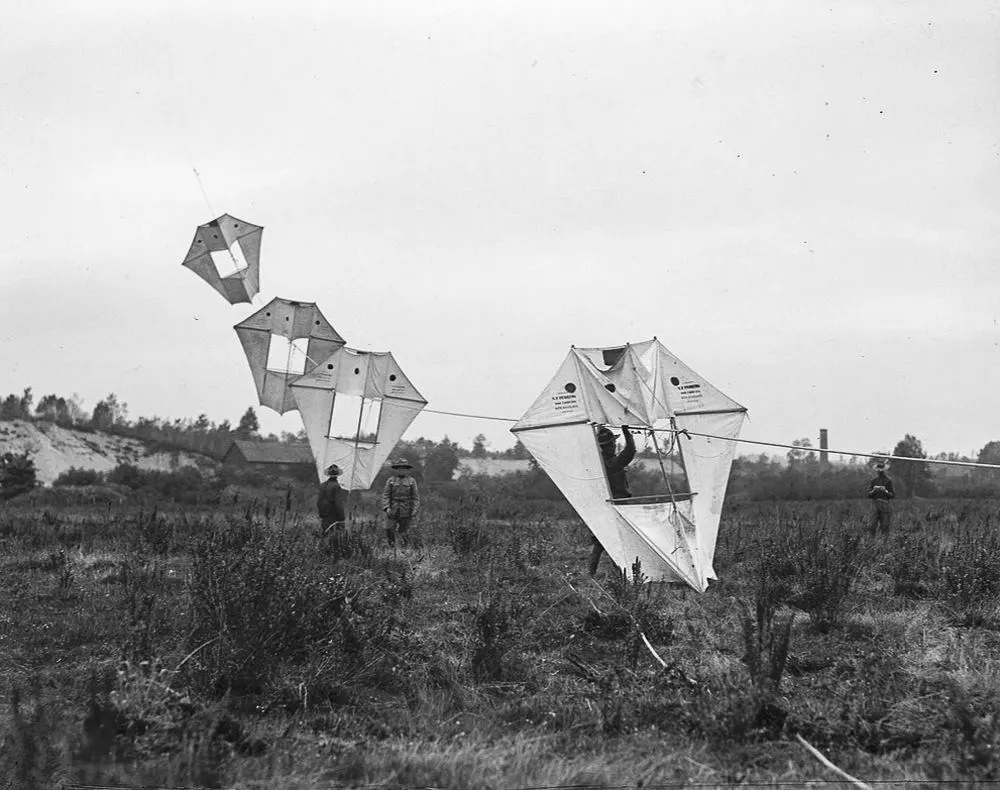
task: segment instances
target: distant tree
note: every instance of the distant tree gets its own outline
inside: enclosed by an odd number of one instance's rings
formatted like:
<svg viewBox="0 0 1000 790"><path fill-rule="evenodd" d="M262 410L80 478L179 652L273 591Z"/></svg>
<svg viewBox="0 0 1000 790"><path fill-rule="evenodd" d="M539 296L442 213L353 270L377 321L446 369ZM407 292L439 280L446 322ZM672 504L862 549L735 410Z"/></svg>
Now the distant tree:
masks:
<svg viewBox="0 0 1000 790"><path fill-rule="evenodd" d="M447 436L426 454L424 460L423 469L424 479L429 482L440 482L452 480L454 474L459 464L459 459L457 451L457 445L449 440Z"/></svg>
<svg viewBox="0 0 1000 790"><path fill-rule="evenodd" d="M209 432L213 427L206 414L202 413L197 418L192 427L196 432Z"/></svg>
<svg viewBox="0 0 1000 790"><path fill-rule="evenodd" d="M19 418L20 404L19 398L13 394L9 394L0 405L0 420L13 420Z"/></svg>
<svg viewBox="0 0 1000 790"><path fill-rule="evenodd" d="M82 404L82 400L77 393L73 393L66 401L68 418L68 424L73 425L82 425L86 420L86 413L83 408Z"/></svg>
<svg viewBox="0 0 1000 790"><path fill-rule="evenodd" d="M484 458L487 454L487 448L486 450L487 443L486 436L481 433L474 437L471 455L474 458Z"/></svg>
<svg viewBox="0 0 1000 790"><path fill-rule="evenodd" d="M993 440L987 443L978 453L976 461L979 463L1000 465L1000 441Z"/></svg>
<svg viewBox="0 0 1000 790"><path fill-rule="evenodd" d="M54 422L60 425L67 426L72 425L73 421L70 410L70 405L65 398L57 396L53 393L42 397L35 409L35 415L40 419L50 422Z"/></svg>
<svg viewBox="0 0 1000 790"><path fill-rule="evenodd" d="M929 464L917 461L890 460L890 473L903 484L904 491L907 496L918 495L925 495L931 492L932 482ZM892 455L904 458L926 459L927 455L923 449L921 441L912 435L906 434L903 439L898 442L893 451Z"/></svg>
<svg viewBox="0 0 1000 790"><path fill-rule="evenodd" d="M37 483L35 466L27 452L16 454L7 452L0 456L0 499L8 499L31 490Z"/></svg>
<svg viewBox="0 0 1000 790"><path fill-rule="evenodd" d="M124 402L120 402L114 393L110 393L107 397L95 405L91 418L91 426L97 429L106 430L116 427L124 427L128 425L128 407Z"/></svg>
<svg viewBox="0 0 1000 790"><path fill-rule="evenodd" d="M976 459L977 463L1000 465L1000 441L993 440L987 443L979 452ZM989 469L977 470L980 474L980 478L997 479L1000 475L1000 470Z"/></svg>
<svg viewBox="0 0 1000 790"><path fill-rule="evenodd" d="M33 399L32 391L30 386L23 391L22 396L18 396L12 393L6 397L0 405L0 420L29 419L31 416L31 406Z"/></svg>
<svg viewBox="0 0 1000 790"><path fill-rule="evenodd" d="M240 419L238 426L235 432L238 437L244 439L248 439L257 435L259 431L259 422L256 414L253 408L249 407Z"/></svg>
<svg viewBox="0 0 1000 790"><path fill-rule="evenodd" d="M25 419L31 418L31 408L33 400L33 395L31 386L24 389L19 405L20 416Z"/></svg>
<svg viewBox="0 0 1000 790"><path fill-rule="evenodd" d="M787 458L790 465L794 466L804 463L816 462L815 454L808 448L812 448L812 444L810 438L801 438L793 441L792 444L795 449L788 450Z"/></svg>
<svg viewBox="0 0 1000 790"><path fill-rule="evenodd" d="M506 457L521 460L530 459L531 455L520 439L516 439L514 445L503 452L503 456Z"/></svg>

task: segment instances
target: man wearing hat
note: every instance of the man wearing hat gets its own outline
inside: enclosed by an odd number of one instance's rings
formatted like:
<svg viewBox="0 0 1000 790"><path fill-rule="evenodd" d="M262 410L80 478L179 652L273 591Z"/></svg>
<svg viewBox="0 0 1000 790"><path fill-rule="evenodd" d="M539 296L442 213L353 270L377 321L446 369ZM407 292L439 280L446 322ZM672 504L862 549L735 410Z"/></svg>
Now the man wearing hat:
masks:
<svg viewBox="0 0 1000 790"><path fill-rule="evenodd" d="M317 507L320 520L321 529L324 534L335 528L342 528L346 522L345 503L345 491L341 487L337 478L342 473L340 468L337 464L332 464L324 470L328 478L320 485L317 500Z"/></svg>
<svg viewBox="0 0 1000 790"><path fill-rule="evenodd" d="M633 437L627 426L621 426L622 434L625 441L625 449L616 455L616 438L614 433L605 426L601 426L597 432L597 440L607 476L612 500L632 497L625 469L635 456L636 449ZM589 573L592 577L596 575L601 557L604 551L598 539L592 535L592 549L589 561Z"/></svg>
<svg viewBox="0 0 1000 790"><path fill-rule="evenodd" d="M879 460L874 467L878 475L869 482L867 495L873 502L873 507L871 523L871 531L873 535L878 531L889 532L891 523L892 509L891 501L895 496L893 483L886 473L886 464L884 460Z"/></svg>
<svg viewBox="0 0 1000 790"><path fill-rule="evenodd" d="M417 483L409 473L413 466L404 458L398 458L389 465L394 473L386 482L382 496L381 504L387 518L386 536L389 544L395 546L397 534L406 542L408 531L419 509L420 501Z"/></svg>

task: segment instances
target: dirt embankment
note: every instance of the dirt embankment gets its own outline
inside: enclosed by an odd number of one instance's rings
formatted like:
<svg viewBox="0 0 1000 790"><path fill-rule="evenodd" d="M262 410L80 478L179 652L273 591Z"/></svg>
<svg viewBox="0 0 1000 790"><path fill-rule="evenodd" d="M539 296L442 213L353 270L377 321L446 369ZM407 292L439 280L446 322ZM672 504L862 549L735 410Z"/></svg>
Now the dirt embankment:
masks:
<svg viewBox="0 0 1000 790"><path fill-rule="evenodd" d="M52 483L58 476L72 467L105 472L126 463L145 470L171 471L183 466L195 466L202 469L216 468L217 464L213 459L191 452L158 450L139 439L114 435L97 431L89 432L60 427L52 423L15 420L0 422L0 453L11 452L18 454L28 452L35 464L38 482L48 485Z"/></svg>

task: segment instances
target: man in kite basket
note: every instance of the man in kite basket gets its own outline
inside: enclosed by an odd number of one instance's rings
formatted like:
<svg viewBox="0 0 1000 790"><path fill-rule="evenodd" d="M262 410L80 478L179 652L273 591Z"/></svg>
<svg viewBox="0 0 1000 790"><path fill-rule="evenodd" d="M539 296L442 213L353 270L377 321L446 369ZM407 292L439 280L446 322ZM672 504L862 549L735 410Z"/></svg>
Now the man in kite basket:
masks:
<svg viewBox="0 0 1000 790"><path fill-rule="evenodd" d="M614 500L632 497L625 469L634 458L636 451L634 439L627 425L622 427L622 432L625 442L625 449L616 455L616 438L613 432L605 426L601 426L597 433L597 439L608 480L611 496ZM604 549L597 537L592 534L591 539L593 547L589 559L589 576L595 577Z"/></svg>

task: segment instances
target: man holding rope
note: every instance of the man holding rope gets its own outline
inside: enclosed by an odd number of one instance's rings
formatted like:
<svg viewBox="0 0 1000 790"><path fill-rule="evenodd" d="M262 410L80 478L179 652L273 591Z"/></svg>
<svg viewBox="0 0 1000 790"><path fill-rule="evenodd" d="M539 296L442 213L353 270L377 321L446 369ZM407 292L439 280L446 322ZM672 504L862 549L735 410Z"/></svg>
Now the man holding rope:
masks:
<svg viewBox="0 0 1000 790"><path fill-rule="evenodd" d="M873 535L880 531L888 534L890 530L892 513L891 501L895 496L893 482L886 474L886 465L884 461L879 461L875 467L877 476L869 482L867 495L873 502L873 508L870 527Z"/></svg>
<svg viewBox="0 0 1000 790"><path fill-rule="evenodd" d="M325 535L332 530L341 530L345 525L346 520L345 505L345 492L339 484L338 478L342 472L339 466L331 463L324 471L329 477L320 485L317 500L317 508L320 521L321 533Z"/></svg>
<svg viewBox="0 0 1000 790"><path fill-rule="evenodd" d="M597 439L607 476L612 500L632 497L625 469L635 456L636 450L634 439L628 427L623 425L621 431L625 441L625 449L616 455L616 438L613 432L605 426L601 426L597 433ZM596 576L600 560L604 550L598 539L592 534L591 538L593 546L589 561L589 576Z"/></svg>

